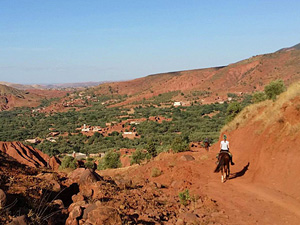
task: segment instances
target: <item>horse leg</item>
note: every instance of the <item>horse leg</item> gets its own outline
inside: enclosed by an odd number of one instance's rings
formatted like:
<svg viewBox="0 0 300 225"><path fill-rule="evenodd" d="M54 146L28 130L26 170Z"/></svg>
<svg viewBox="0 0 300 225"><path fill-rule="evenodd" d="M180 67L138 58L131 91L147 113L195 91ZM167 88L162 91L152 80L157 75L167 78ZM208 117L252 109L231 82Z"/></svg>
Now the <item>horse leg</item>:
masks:
<svg viewBox="0 0 300 225"><path fill-rule="evenodd" d="M224 173L224 167L222 167L221 174L221 182L224 183L226 178L226 175Z"/></svg>

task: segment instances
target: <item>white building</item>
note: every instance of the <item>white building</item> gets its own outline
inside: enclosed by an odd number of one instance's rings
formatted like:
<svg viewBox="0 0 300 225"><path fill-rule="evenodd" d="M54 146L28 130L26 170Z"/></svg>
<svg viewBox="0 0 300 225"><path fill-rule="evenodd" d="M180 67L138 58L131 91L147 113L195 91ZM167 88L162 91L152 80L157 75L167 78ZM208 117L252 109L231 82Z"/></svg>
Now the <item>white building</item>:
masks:
<svg viewBox="0 0 300 225"><path fill-rule="evenodd" d="M183 104L180 102L174 102L173 106L181 106Z"/></svg>
<svg viewBox="0 0 300 225"><path fill-rule="evenodd" d="M86 125L85 123L82 130L80 131L85 132L91 131L90 130L90 128L86 126Z"/></svg>

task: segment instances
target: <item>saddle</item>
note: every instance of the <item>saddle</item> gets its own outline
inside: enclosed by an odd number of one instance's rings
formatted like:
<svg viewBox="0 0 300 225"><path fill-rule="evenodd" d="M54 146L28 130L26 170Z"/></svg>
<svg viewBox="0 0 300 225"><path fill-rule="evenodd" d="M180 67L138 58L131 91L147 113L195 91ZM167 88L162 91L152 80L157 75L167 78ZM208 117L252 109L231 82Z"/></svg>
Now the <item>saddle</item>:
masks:
<svg viewBox="0 0 300 225"><path fill-rule="evenodd" d="M232 156L232 154L227 150L222 150L218 153L218 157L220 153L227 153L231 158Z"/></svg>

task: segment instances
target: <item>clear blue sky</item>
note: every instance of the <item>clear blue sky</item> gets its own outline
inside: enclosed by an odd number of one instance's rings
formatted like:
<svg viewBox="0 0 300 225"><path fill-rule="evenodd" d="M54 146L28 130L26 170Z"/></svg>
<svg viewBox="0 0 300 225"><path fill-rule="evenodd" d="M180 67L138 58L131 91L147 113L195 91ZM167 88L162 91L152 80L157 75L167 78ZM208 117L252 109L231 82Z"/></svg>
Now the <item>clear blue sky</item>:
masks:
<svg viewBox="0 0 300 225"><path fill-rule="evenodd" d="M272 52L284 47L288 47L300 43L300 0L281 1L277 0L253 0L249 1L215 0L199 1L153 0L137 0L133 1L121 0L62 0L0 0L0 81L19 83L53 83L118 80L127 80L156 73L210 67L230 64L255 55Z"/></svg>

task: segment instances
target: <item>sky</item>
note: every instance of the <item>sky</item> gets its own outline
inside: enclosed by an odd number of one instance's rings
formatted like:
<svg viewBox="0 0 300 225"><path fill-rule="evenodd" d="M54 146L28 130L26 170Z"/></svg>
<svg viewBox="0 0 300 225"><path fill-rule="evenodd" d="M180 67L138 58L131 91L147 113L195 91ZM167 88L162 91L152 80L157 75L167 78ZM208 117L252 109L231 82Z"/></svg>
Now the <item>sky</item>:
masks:
<svg viewBox="0 0 300 225"><path fill-rule="evenodd" d="M300 42L300 0L281 1L277 0L213 0L194 0L150 0L0 0L0 81L27 84L38 84L61 83L96 81L113 81L128 80L157 73L221 66L227 65L256 55L273 52L285 47L290 47Z"/></svg>

